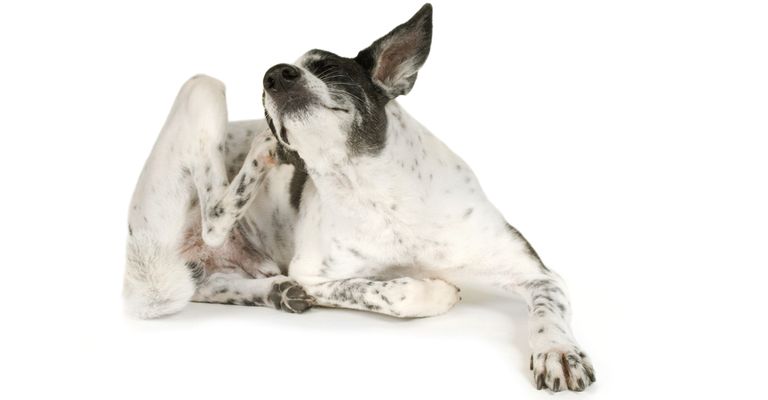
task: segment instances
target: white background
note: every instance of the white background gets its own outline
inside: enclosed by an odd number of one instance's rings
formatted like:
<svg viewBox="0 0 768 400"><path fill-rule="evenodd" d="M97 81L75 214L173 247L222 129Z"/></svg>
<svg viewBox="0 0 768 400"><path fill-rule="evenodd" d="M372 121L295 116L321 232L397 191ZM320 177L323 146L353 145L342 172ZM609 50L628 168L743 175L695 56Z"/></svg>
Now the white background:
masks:
<svg viewBox="0 0 768 400"><path fill-rule="evenodd" d="M358 312L318 309L300 316L269 309L195 304L172 318L140 322L123 317L120 297L128 203L136 179L181 83L200 71L225 81L232 120L261 117L261 76L270 65L293 60L314 46L351 56L418 10L421 2L248 1L236 2L20 2L0 4L0 147L2 256L0 394L3 399L42 398L116 399L235 398L341 399L550 398L535 390L528 368L525 306L518 300L493 293L465 291L464 301L443 317L406 321ZM768 14L762 1L641 1L440 2L435 3L433 50L412 93L400 103L469 162L495 204L529 238L547 264L566 279L573 295L575 334L595 361L598 383L584 394L559 394L558 398L621 399L724 397L742 399L763 397L766 385L765 294L767 259Z"/></svg>

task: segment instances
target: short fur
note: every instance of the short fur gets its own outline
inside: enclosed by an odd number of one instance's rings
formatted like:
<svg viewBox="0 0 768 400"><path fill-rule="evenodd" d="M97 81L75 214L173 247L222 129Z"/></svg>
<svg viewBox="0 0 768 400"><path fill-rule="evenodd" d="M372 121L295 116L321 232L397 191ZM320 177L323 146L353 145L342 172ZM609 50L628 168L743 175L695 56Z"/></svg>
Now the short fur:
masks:
<svg viewBox="0 0 768 400"><path fill-rule="evenodd" d="M140 178L131 204L125 289L128 310L139 317L149 318L176 312L189 301L269 306L299 313L314 305L365 310L400 317L423 317L443 314L459 301L457 285L473 281L519 293L528 303L530 315L531 370L538 389L582 391L595 380L591 362L575 341L569 325L571 306L561 278L544 266L534 249L486 198L474 174L464 162L403 109L394 99L409 92L430 51L433 9L427 4L409 20L350 59L320 50L309 51L294 64L277 64L264 75L266 120L227 123L223 84L209 77L194 77L183 87Z"/></svg>

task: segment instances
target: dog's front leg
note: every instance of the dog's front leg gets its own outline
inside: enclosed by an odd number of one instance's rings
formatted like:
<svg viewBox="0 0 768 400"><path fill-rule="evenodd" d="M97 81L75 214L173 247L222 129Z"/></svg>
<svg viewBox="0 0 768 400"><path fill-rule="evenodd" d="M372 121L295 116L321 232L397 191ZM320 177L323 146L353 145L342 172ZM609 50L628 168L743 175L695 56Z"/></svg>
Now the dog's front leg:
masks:
<svg viewBox="0 0 768 400"><path fill-rule="evenodd" d="M569 322L571 309L569 301L564 291L564 286L556 274L549 272L544 274L529 275L519 280L515 285L515 290L523 296L528 304L530 318L529 327L530 343L533 350L530 367L533 371L537 388L541 389L545 387L554 391L567 390L582 391L595 380L594 372L590 359L578 346L572 334Z"/></svg>
<svg viewBox="0 0 768 400"><path fill-rule="evenodd" d="M254 306L270 306L276 309L292 313L300 313L310 308L314 303L314 299L307 295L303 288L290 278L281 275L258 279L254 279L241 272L218 272L209 276L198 287L192 301L199 302Z"/></svg>
<svg viewBox="0 0 768 400"><path fill-rule="evenodd" d="M588 355L578 346L570 327L571 305L566 293L565 285L558 275L545 267L534 250L520 233L507 224L507 232L504 237L512 239L512 243L505 246L504 259L498 261L505 266L498 271L503 277L501 286L506 289L515 291L525 299L529 312L529 341L533 352L530 365L538 389L547 388L553 391L568 390L581 391L595 381L594 369Z"/></svg>
<svg viewBox="0 0 768 400"><path fill-rule="evenodd" d="M251 146L240 169L231 182L228 181L225 168L223 134L219 134L219 140L210 142L201 142L198 157L194 157L191 169L200 202L202 214L202 235L205 243L211 246L219 246L224 242L232 228L255 198L258 189L266 176L267 169L274 166L275 143L271 136L259 136L252 141Z"/></svg>
<svg viewBox="0 0 768 400"><path fill-rule="evenodd" d="M361 278L354 278L310 284L301 279L297 279L316 300L316 304L320 306L370 311L403 318L425 317L443 314L459 301L458 288L442 280L436 279L416 279L405 277L396 279L380 281Z"/></svg>

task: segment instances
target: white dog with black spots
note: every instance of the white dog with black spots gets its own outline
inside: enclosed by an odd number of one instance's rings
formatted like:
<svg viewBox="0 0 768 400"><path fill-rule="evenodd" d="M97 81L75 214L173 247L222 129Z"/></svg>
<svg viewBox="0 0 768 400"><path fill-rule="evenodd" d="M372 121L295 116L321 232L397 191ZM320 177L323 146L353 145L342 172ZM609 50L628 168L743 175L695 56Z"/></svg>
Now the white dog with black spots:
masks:
<svg viewBox="0 0 768 400"><path fill-rule="evenodd" d="M209 76L194 76L182 88L139 179L130 207L125 293L128 312L145 319L175 313L191 301L274 307L291 312L302 312L313 306L366 310L403 318L442 315L460 300L458 286L470 282L495 286L521 295L529 305L531 366L538 389L582 391L596 380L590 360L575 341L569 323L571 308L562 279L545 266L527 241L486 198L470 167L397 104L395 97L409 93L430 51L433 9L427 4L408 20L351 59L312 49L293 64L278 64L267 71L264 78L265 120L228 123L224 85Z"/></svg>

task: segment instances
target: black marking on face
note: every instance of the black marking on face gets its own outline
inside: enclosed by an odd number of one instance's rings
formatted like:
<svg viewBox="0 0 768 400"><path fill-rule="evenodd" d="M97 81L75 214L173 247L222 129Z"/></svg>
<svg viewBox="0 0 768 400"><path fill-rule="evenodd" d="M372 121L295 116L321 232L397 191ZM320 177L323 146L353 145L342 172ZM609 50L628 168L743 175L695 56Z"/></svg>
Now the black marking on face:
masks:
<svg viewBox="0 0 768 400"><path fill-rule="evenodd" d="M283 126L280 131L280 138L286 143L290 144L290 143L287 136L287 129Z"/></svg>
<svg viewBox="0 0 768 400"><path fill-rule="evenodd" d="M275 139L277 139L277 146L275 155L279 164L290 164L304 172L306 172L306 167L304 161L296 151L290 150L281 142L272 119L270 115L265 110L265 118L272 134ZM288 143L286 136L286 143Z"/></svg>
<svg viewBox="0 0 768 400"><path fill-rule="evenodd" d="M348 151L353 155L376 155L383 149L386 144L387 117L384 108L390 99L374 84L365 68L355 60L347 58L322 50L313 50L308 53L308 61L304 63L304 67L311 73L326 84L332 100L337 104L325 107L332 111L352 112L357 116L347 132L347 143ZM353 110L346 109L348 103L352 105Z"/></svg>

